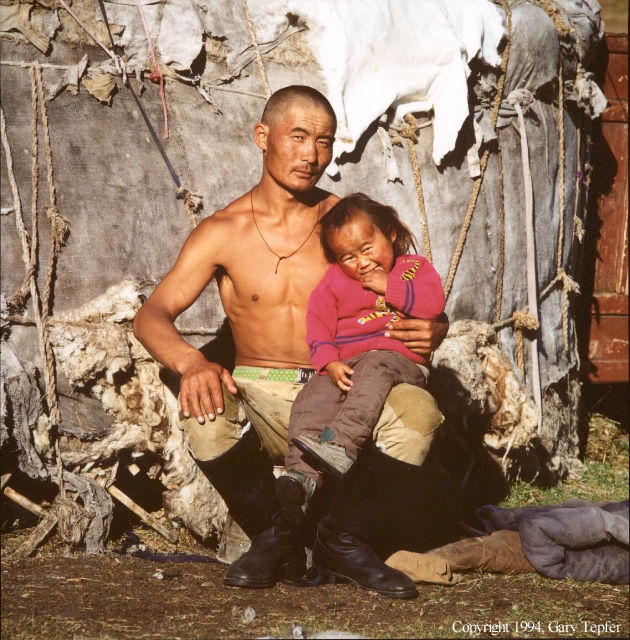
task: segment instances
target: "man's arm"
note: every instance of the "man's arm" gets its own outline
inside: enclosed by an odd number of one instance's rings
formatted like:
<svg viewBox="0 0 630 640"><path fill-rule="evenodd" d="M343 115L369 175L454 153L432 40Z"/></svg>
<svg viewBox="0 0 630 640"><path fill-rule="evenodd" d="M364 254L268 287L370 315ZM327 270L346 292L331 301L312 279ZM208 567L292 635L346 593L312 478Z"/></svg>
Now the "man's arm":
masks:
<svg viewBox="0 0 630 640"><path fill-rule="evenodd" d="M158 285L136 315L133 325L135 335L153 357L169 369L181 375L180 390L180 400L183 413L187 417L193 414L200 423L204 423L204 411L212 421L215 414L223 411L222 382L232 394L238 392L230 373L219 364L208 362L202 353L184 340L175 327L175 319L197 299L215 274L217 266L211 258L220 234L213 231L212 219L207 219L193 231L184 245L173 268Z"/></svg>

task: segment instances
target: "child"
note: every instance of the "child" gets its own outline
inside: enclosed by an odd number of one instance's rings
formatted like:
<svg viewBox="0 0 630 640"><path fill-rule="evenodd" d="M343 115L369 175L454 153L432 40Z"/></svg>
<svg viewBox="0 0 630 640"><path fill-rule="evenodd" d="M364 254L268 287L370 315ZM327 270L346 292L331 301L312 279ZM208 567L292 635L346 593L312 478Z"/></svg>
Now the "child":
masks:
<svg viewBox="0 0 630 640"><path fill-rule="evenodd" d="M407 254L413 246L413 236L393 208L381 204L358 192L339 201L321 220L321 243L331 267L311 295L307 310L307 337L313 364L318 373L306 383L293 404L288 434L289 448L285 459L286 475L280 477L277 486L279 498L284 511L301 506L322 480L317 470L327 471L338 477L342 476L354 462L363 443L371 436L392 386L405 382L424 387L428 376L428 363L425 358L410 351L401 341L385 336L388 323L407 316L434 320L444 311L445 299L440 277L434 268L423 256Z"/></svg>

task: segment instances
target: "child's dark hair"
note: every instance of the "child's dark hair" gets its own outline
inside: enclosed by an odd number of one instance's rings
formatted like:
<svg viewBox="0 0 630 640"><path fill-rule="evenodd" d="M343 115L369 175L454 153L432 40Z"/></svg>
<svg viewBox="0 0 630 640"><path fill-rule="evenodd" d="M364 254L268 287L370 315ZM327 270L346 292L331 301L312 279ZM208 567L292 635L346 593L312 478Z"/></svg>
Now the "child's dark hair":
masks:
<svg viewBox="0 0 630 640"><path fill-rule="evenodd" d="M358 214L365 214L375 226L388 238L393 230L397 234L393 245L394 257L409 253L412 248L415 252L415 243L413 235L409 229L400 219L396 210L392 207L381 204L362 193L355 193L343 198L328 211L322 218L320 222L321 236L321 243L328 263L336 263L335 255L328 243L328 236L331 231L340 229Z"/></svg>

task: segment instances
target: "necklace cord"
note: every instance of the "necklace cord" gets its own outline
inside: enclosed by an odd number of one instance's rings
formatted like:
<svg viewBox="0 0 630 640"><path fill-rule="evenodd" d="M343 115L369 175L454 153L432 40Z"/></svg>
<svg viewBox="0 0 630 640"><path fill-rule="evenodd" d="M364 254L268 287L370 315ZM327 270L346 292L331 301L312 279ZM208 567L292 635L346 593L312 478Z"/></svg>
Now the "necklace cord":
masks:
<svg viewBox="0 0 630 640"><path fill-rule="evenodd" d="M257 231L260 237L267 248L274 256L278 258L275 269L274 274L277 274L280 263L283 260L289 259L300 251L311 237L320 220L321 206L321 200L318 204L317 220L306 237L296 249L287 255L281 255L274 251L270 246L263 235L259 227L255 217L253 203L253 189L250 193L250 206L252 218Z"/></svg>

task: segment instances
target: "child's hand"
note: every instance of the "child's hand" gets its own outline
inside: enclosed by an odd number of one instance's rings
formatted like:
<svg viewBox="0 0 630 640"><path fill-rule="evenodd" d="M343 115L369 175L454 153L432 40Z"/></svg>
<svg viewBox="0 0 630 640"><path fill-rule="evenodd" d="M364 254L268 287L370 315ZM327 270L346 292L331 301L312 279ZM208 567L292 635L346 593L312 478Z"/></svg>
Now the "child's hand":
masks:
<svg viewBox="0 0 630 640"><path fill-rule="evenodd" d="M352 367L341 361L331 361L325 368L332 380L339 388L341 390L346 392L349 391L353 384L349 376L350 376L354 373Z"/></svg>
<svg viewBox="0 0 630 640"><path fill-rule="evenodd" d="M368 289L382 295L386 292L388 276L387 272L379 268L375 268L361 276L361 282L364 289Z"/></svg>

